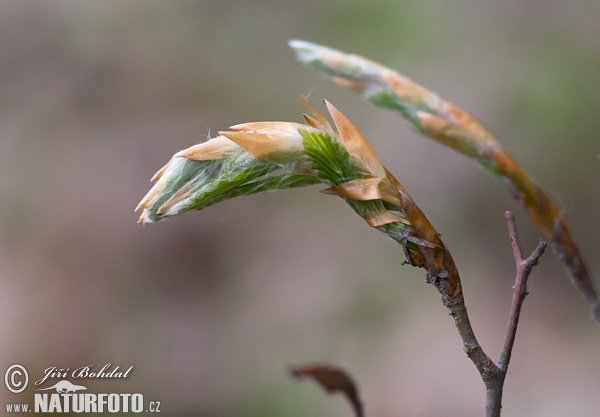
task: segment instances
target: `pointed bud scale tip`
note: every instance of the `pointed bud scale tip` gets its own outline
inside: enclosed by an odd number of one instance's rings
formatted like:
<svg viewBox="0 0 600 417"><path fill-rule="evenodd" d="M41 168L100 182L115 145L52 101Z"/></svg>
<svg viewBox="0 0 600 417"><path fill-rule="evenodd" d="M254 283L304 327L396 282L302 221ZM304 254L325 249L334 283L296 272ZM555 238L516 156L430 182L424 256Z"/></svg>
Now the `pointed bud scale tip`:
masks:
<svg viewBox="0 0 600 417"><path fill-rule="evenodd" d="M304 113L303 112L303 116L306 122L312 127L316 129L323 129L324 127L318 120Z"/></svg>
<svg viewBox="0 0 600 417"><path fill-rule="evenodd" d="M323 127L331 129L330 123L324 115L313 107L304 97L300 97L300 99L305 106L307 107L320 123Z"/></svg>
<svg viewBox="0 0 600 417"><path fill-rule="evenodd" d="M318 70L329 77L336 75L338 67L343 66L345 60L344 55L337 50L301 40L292 40L287 43L296 53L296 57L301 63Z"/></svg>
<svg viewBox="0 0 600 417"><path fill-rule="evenodd" d="M302 138L296 130L294 133L280 132L259 132L249 131L247 132L219 132L219 134L224 136L234 142L250 154L256 158L267 162L276 163L284 163L298 158L302 153L304 149L302 145Z"/></svg>
<svg viewBox="0 0 600 417"><path fill-rule="evenodd" d="M169 179L178 176L181 171L186 160L183 158L172 157L168 164L160 170L155 176L158 180L152 187L137 206L135 211L142 209L146 210L156 203L165 191L168 185ZM146 217L146 211L141 215Z"/></svg>
<svg viewBox="0 0 600 417"><path fill-rule="evenodd" d="M296 39L294 40L289 40L288 44L298 55L298 59L304 62L307 61L311 61L317 58L320 51L331 50L333 51L333 49L329 48L313 43L306 41Z"/></svg>
<svg viewBox="0 0 600 417"><path fill-rule="evenodd" d="M164 203L158 208L157 213L159 215L164 215L170 210L177 204L183 201L189 197L189 190L185 187L183 187L180 189Z"/></svg>
<svg viewBox="0 0 600 417"><path fill-rule="evenodd" d="M203 143L194 145L175 154L174 157L182 157L188 159L200 161L204 161L225 159L240 151L240 147L229 139L223 136L219 136Z"/></svg>
<svg viewBox="0 0 600 417"><path fill-rule="evenodd" d="M157 171L151 179L150 182L154 182L160 179L168 167L172 160L171 158L171 160L158 171Z"/></svg>
<svg viewBox="0 0 600 417"><path fill-rule="evenodd" d="M297 59L308 66L318 70L329 77L333 77L340 76L346 78L359 79L365 77L369 77L376 76L384 67L377 63L366 59L358 55L350 54L325 46L301 40L292 40L287 43L297 53Z"/></svg>
<svg viewBox="0 0 600 417"><path fill-rule="evenodd" d="M372 148L354 125L336 108L326 100L323 100L332 118L345 147L356 162L365 173L373 176L382 178L386 176L384 168Z"/></svg>
<svg viewBox="0 0 600 417"><path fill-rule="evenodd" d="M274 132L295 133L298 129L307 127L299 123L283 122L251 122L249 123L238 124L230 127L233 130L247 132L251 131L256 132Z"/></svg>
<svg viewBox="0 0 600 417"><path fill-rule="evenodd" d="M150 207L153 203L153 202L157 200L159 195L162 191L160 188L155 185L150 189L146 195L140 202L137 206L134 212L136 212L141 209L146 209Z"/></svg>

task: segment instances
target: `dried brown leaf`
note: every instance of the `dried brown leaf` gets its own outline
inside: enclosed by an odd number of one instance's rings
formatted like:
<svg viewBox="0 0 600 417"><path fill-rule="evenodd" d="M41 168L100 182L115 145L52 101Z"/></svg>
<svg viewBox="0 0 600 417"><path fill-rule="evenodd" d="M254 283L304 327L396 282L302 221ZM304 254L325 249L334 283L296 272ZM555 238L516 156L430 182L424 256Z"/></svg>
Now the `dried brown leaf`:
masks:
<svg viewBox="0 0 600 417"><path fill-rule="evenodd" d="M392 185L387 178L374 177L349 181L338 186L332 187L321 191L322 193L341 196L355 200L364 201L381 199L402 208L401 194Z"/></svg>
<svg viewBox="0 0 600 417"><path fill-rule="evenodd" d="M404 214L398 211L385 210L383 211L373 212L367 213L362 216L368 224L372 227L377 227L382 226L386 224L393 223L401 223L409 225L409 222Z"/></svg>
<svg viewBox="0 0 600 417"><path fill-rule="evenodd" d="M350 376L341 368L325 364L313 365L292 367L290 371L291 375L296 378L309 378L317 382L327 393L340 393L344 394L354 410L356 417L364 417L363 408L356 385Z"/></svg>

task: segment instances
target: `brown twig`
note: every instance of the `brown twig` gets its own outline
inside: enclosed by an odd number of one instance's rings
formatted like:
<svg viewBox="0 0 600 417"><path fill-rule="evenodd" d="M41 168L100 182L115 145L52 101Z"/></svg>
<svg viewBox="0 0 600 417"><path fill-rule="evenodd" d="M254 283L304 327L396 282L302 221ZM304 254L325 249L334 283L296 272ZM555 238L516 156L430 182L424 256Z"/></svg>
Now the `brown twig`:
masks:
<svg viewBox="0 0 600 417"><path fill-rule="evenodd" d="M449 303L444 296L442 300L449 310L463 342L465 352L478 370L486 388L486 417L499 417L501 412L501 402L504 383L515 339L521 308L527 294L527 281L532 270L544 252L548 244L541 240L537 247L527 259L524 260L513 214L509 211L505 214L517 269L516 279L506 335L504 344L499 361L496 365L483 350L476 338L469 319L464 301L461 296L459 300ZM436 280L434 284L440 293L444 294L444 280Z"/></svg>
<svg viewBox="0 0 600 417"><path fill-rule="evenodd" d="M522 252L513 214L506 211L505 215L507 222L517 268L517 273L507 331L505 342L498 365L500 369L506 372L514 343L522 304L525 298L528 294L527 287L527 280L533 267L537 264L539 259L543 254L547 245L545 241L540 241L537 247L527 259L523 259Z"/></svg>
<svg viewBox="0 0 600 417"><path fill-rule="evenodd" d="M532 271L547 247L547 242L541 241L529 257L524 259L514 217L510 211L505 213L517 270L515 284L504 345L497 365L486 353L477 340L469 319L460 284L460 280L446 248L442 246L447 266L451 266L451 272L437 268L426 247L420 247L421 253L428 271L428 282L432 283L442 296L442 302L448 309L463 342L464 350L477 369L486 387L486 417L500 417L503 388L515 340L521 309L527 294L527 281ZM296 377L310 377L318 382L329 392L343 392L353 407L356 416L360 417L364 415L361 401L358 396L358 391L352 379L341 369L328 365L295 367L291 373ZM454 275L456 279L449 279Z"/></svg>
<svg viewBox="0 0 600 417"><path fill-rule="evenodd" d="M507 223L517 270L513 295L504 345L496 368L486 383L487 398L486 407L486 413L488 417L496 417L500 416L501 410L501 402L504 383L508 368L515 340L517 328L523 303L528 294L527 287L527 281L531 272L533 267L537 264L539 259L543 254L547 246L546 242L540 241L537 247L528 258L524 259L518 234L516 227L514 216L511 212L506 212L505 216Z"/></svg>

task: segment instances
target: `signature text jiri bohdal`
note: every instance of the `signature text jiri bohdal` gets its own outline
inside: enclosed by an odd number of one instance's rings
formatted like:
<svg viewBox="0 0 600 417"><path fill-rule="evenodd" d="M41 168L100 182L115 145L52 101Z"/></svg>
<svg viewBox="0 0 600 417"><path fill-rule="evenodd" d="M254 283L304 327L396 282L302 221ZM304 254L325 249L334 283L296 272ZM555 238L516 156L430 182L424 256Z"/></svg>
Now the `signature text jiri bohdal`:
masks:
<svg viewBox="0 0 600 417"><path fill-rule="evenodd" d="M121 370L120 366L114 366L110 363L106 363L103 367L96 371L93 365L89 365L78 368L72 371L68 368L49 367L44 372L44 377L36 381L34 385L40 385L49 379L64 379L70 377L74 379L80 378L95 379L118 379L127 378L133 369L135 367L131 366L125 370Z"/></svg>

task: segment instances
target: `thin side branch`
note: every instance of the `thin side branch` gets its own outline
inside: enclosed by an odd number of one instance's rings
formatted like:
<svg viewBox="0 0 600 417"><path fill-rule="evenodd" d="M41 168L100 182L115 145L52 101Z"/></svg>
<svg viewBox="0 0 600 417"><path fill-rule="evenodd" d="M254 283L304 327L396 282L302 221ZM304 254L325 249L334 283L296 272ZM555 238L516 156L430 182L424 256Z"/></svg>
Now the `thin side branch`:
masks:
<svg viewBox="0 0 600 417"><path fill-rule="evenodd" d="M507 222L517 269L517 274L515 282L514 291L505 341L498 364L501 371L506 373L514 344L521 308L525 298L528 294L527 287L527 281L531 272L533 267L537 264L539 259L543 254L547 246L546 242L540 241L537 247L527 259L523 260L523 256L514 217L511 212L506 212L505 217Z"/></svg>
<svg viewBox="0 0 600 417"><path fill-rule="evenodd" d="M469 319L463 297L451 303L444 295L448 292L444 285L444 279L437 279L433 283L443 296L442 300L450 312L463 342L465 352L476 367L486 387L486 417L500 417L503 387L514 343L522 305L527 294L527 281L532 270L544 252L547 246L546 242L541 241L529 257L524 260L513 214L507 211L505 215L515 259L517 271L513 297L510 312L508 326L503 347L500 358L497 364L487 355L477 341Z"/></svg>
<svg viewBox="0 0 600 417"><path fill-rule="evenodd" d="M488 417L499 417L501 412L501 403L504 383L506 376L515 340L521 310L524 300L528 294L527 287L527 282L533 268L543 254L547 246L546 242L540 241L537 247L528 258L524 259L518 234L516 227L514 216L511 212L506 212L505 215L517 270L512 301L504 344L497 366L496 372L491 377L486 385L487 393L486 413Z"/></svg>
<svg viewBox="0 0 600 417"><path fill-rule="evenodd" d="M486 387L486 417L501 417L501 403L504 383L514 344L522 305L527 295L527 281L533 269L543 254L547 246L547 242L541 241L537 247L528 258L524 259L514 217L510 211L505 213L515 260L517 272L505 341L499 360L497 364L486 354L477 340L470 322L459 281L457 287L447 279L448 272L430 267L428 271L428 282L432 283L442 296L442 302L448 309L462 340L465 352L477 369ZM327 365L294 367L291 374L297 377L310 377L316 381L329 392L341 392L347 397L357 417L364 416L362 403L358 395L358 389L350 377L341 369ZM430 266L434 264L424 248L420 248L423 258L428 261Z"/></svg>

